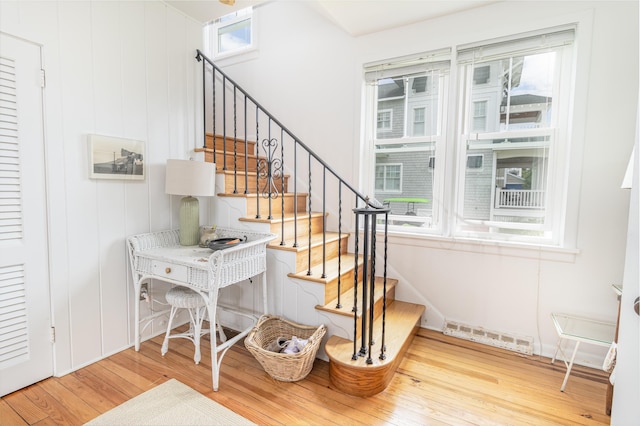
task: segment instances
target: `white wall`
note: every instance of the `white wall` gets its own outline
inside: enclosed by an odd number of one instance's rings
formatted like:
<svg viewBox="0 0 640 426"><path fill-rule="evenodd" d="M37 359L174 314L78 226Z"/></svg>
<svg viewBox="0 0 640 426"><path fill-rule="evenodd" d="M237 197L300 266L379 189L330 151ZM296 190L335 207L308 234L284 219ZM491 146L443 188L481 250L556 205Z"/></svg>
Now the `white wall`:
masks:
<svg viewBox="0 0 640 426"><path fill-rule="evenodd" d="M226 72L308 145L331 163L349 182L358 182L361 131L362 67L363 63L578 21L578 67L569 187L569 217L564 234L571 250L553 250L437 238L395 236L390 238L389 261L394 276L400 279L398 298L422 301L430 307L423 325L440 329L444 318L501 332L534 337L535 352L551 356L557 339L550 318L551 312L563 312L615 322L617 305L611 284L622 282L629 194L619 188L633 143L638 86L638 6L636 2L521 1L503 2L425 22L354 38L313 12L309 5L298 2L274 2L259 7L259 53L243 62L221 63ZM607 348L583 346L576 362L598 366Z"/></svg>
<svg viewBox="0 0 640 426"><path fill-rule="evenodd" d="M43 59L46 75L45 104L45 139L49 213L50 261L54 324L56 328L55 373L60 375L125 348L131 344L132 293L125 249L126 235L169 228L177 223L175 204L164 192L164 165L167 157L186 158L199 128L195 112L200 94L194 90L197 74L196 49L202 46L201 25L161 2L153 1L2 2L0 6L0 30L42 45ZM145 163L147 175L144 181L92 180L88 178L87 135L94 133L146 141Z"/></svg>

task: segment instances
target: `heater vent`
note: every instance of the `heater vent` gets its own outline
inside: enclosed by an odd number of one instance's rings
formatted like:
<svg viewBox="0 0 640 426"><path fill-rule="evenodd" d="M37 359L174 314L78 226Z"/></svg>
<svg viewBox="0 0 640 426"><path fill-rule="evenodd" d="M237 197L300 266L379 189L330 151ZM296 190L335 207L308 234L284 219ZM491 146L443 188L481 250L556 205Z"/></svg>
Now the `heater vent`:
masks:
<svg viewBox="0 0 640 426"><path fill-rule="evenodd" d="M446 321L443 332L444 334L484 344L509 350L528 355L533 355L533 337L515 336L496 331L492 331L477 327L461 324L451 321Z"/></svg>

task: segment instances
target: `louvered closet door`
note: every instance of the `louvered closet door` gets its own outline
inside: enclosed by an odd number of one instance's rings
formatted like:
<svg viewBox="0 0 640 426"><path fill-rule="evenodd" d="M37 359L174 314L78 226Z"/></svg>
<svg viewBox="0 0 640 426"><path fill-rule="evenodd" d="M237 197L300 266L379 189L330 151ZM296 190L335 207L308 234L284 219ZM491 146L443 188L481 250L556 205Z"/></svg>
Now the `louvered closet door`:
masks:
<svg viewBox="0 0 640 426"><path fill-rule="evenodd" d="M53 369L48 261L44 157L40 46L0 33L0 396L29 385L52 375Z"/></svg>

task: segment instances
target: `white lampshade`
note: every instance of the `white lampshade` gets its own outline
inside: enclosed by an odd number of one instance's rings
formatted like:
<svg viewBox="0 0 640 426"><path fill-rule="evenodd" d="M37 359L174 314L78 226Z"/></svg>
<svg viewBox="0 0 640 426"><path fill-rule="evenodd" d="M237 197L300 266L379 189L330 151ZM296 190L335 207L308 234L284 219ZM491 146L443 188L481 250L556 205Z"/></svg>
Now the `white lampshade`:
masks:
<svg viewBox="0 0 640 426"><path fill-rule="evenodd" d="M180 244L185 245L196 245L199 241L199 203L196 196L215 196L215 174L216 168L215 163L187 160L167 159L165 190L167 194L186 196L181 199L180 212Z"/></svg>
<svg viewBox="0 0 640 426"><path fill-rule="evenodd" d="M216 167L214 163L189 160L168 159L166 167L166 185L165 190L167 194L190 196L215 196L215 175Z"/></svg>

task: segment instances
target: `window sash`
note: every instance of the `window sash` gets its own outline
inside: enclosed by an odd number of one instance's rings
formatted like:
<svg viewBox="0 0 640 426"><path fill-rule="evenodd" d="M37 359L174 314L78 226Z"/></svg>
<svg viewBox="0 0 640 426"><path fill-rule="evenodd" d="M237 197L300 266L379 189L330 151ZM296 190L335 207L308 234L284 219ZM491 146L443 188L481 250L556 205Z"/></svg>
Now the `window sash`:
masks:
<svg viewBox="0 0 640 426"><path fill-rule="evenodd" d="M527 52L551 50L564 46L573 44L576 30L574 25L570 25L543 30L518 36L518 35L511 36L488 42L480 42L459 46L457 50L457 59L458 65L465 65L474 62L484 62L518 54L526 54Z"/></svg>
<svg viewBox="0 0 640 426"><path fill-rule="evenodd" d="M253 12L253 7L248 7L225 15L211 22L205 26L205 45L208 45L213 57L225 57L251 50L255 47L255 36L254 32L255 16ZM235 43L231 42L234 36L238 31L247 31L247 40L241 39L239 43Z"/></svg>

